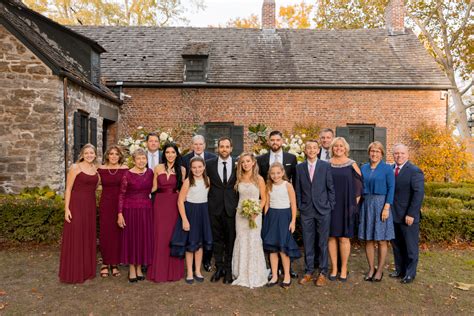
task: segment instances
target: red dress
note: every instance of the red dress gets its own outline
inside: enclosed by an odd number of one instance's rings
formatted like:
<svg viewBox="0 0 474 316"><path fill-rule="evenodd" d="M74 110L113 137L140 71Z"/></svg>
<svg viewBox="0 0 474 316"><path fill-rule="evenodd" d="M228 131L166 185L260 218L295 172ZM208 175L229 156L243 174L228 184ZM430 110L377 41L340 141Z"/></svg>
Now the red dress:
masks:
<svg viewBox="0 0 474 316"><path fill-rule="evenodd" d="M153 208L154 220L154 255L152 263L147 272L147 278L152 281L157 282L177 281L184 278L184 260L180 258L171 257L170 252L170 243L176 223L178 219L179 213L177 205L178 193L175 188L177 180L175 175L170 175L168 179L164 173L157 176L158 186L158 190L156 194Z"/></svg>
<svg viewBox="0 0 474 316"><path fill-rule="evenodd" d="M71 223L64 222L61 247L59 274L60 281L66 283L82 283L86 280L94 278L96 274L96 199L95 192L99 178L97 174L91 175L80 172L75 178L71 194L69 206L72 217Z"/></svg>
<svg viewBox="0 0 474 316"><path fill-rule="evenodd" d="M118 205L121 181L125 173L126 169L98 169L102 185L102 192L99 207L99 222L100 226L99 235L99 241L100 249L104 265L116 265L120 264L121 241L121 228L117 225Z"/></svg>

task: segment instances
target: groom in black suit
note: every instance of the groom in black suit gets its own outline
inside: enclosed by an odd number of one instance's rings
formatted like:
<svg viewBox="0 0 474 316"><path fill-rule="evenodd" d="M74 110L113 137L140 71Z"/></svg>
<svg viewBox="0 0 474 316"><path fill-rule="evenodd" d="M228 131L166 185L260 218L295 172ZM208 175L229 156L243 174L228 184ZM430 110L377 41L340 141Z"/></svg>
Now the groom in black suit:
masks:
<svg viewBox="0 0 474 316"><path fill-rule="evenodd" d="M228 284L232 283L232 271L231 267L234 243L236 235L235 226L235 216L238 203L238 194L234 188L236 181L236 172L234 159L230 156L232 151L232 140L227 137L223 137L218 140L218 157L206 161L206 170L210 180L210 187L208 195L208 205L213 237L213 254L215 259L216 271L212 277L210 282L217 282L224 276L224 283Z"/></svg>

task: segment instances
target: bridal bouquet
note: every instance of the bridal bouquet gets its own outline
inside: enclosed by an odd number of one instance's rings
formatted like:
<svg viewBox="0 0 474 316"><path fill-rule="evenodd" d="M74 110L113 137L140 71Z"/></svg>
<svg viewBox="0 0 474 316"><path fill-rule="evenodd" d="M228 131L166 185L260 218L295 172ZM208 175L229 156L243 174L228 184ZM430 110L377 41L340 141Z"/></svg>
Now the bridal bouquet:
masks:
<svg viewBox="0 0 474 316"><path fill-rule="evenodd" d="M262 213L261 207L259 202L254 200L248 199L246 199L242 201L240 209L240 214L244 217L248 218L249 224L250 229L257 228L257 225L253 217L258 215Z"/></svg>

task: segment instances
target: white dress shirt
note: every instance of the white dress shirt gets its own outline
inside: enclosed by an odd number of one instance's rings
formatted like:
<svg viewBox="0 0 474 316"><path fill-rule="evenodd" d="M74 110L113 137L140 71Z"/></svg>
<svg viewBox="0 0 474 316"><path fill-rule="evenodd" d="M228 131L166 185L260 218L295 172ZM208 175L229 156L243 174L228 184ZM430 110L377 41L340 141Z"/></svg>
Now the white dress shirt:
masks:
<svg viewBox="0 0 474 316"><path fill-rule="evenodd" d="M321 148L321 152L320 159L324 161L328 162L330 158L328 154L329 152L328 150L322 147Z"/></svg>
<svg viewBox="0 0 474 316"><path fill-rule="evenodd" d="M153 171L155 168L159 163L159 151L157 151L153 153L149 152L147 152L148 165Z"/></svg>
<svg viewBox="0 0 474 316"><path fill-rule="evenodd" d="M395 173L397 167L399 168L399 172L400 174L401 170L405 165L408 161L408 159L406 162L399 166L395 163L394 162L394 166L393 169Z"/></svg>
<svg viewBox="0 0 474 316"><path fill-rule="evenodd" d="M196 154L194 151L194 157L200 157L205 160L204 154L205 155L203 151L201 154Z"/></svg>
<svg viewBox="0 0 474 316"><path fill-rule="evenodd" d="M275 161L281 162L279 163L283 164L283 152L281 149L277 152L270 151L269 163L270 167Z"/></svg>
<svg viewBox="0 0 474 316"><path fill-rule="evenodd" d="M230 178L232 173L232 159L230 156L225 160L223 160L219 155L218 162L218 173L221 180L223 183L224 176L223 178L224 172L224 166L223 161L227 162L226 166L227 172L227 180L228 182Z"/></svg>

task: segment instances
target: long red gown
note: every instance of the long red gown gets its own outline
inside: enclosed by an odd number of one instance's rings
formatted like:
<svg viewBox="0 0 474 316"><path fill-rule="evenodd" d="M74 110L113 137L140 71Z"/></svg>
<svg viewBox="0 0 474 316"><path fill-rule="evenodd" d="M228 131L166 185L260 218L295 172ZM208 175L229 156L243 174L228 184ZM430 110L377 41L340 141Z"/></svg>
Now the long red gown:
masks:
<svg viewBox="0 0 474 316"><path fill-rule="evenodd" d="M118 205L121 181L127 169L98 169L98 172L101 178L102 190L99 206L99 239L100 251L102 256L103 264L108 265L116 265L120 264L121 244L121 228L117 225Z"/></svg>
<svg viewBox="0 0 474 316"><path fill-rule="evenodd" d="M99 178L97 174L91 175L80 172L76 177L72 188L69 206L72 217L71 223L64 222L61 247L59 274L60 281L66 283L82 283L87 280L95 278L96 272L96 199L95 192Z"/></svg>
<svg viewBox="0 0 474 316"><path fill-rule="evenodd" d="M154 220L154 254L152 263L147 272L147 279L156 282L178 281L184 277L184 261L183 259L170 256L170 243L176 223L178 219L179 213L177 205L178 193L175 191L177 180L175 175L170 175L168 179L166 174L160 174L157 179L158 183L158 190L156 194L153 208Z"/></svg>

